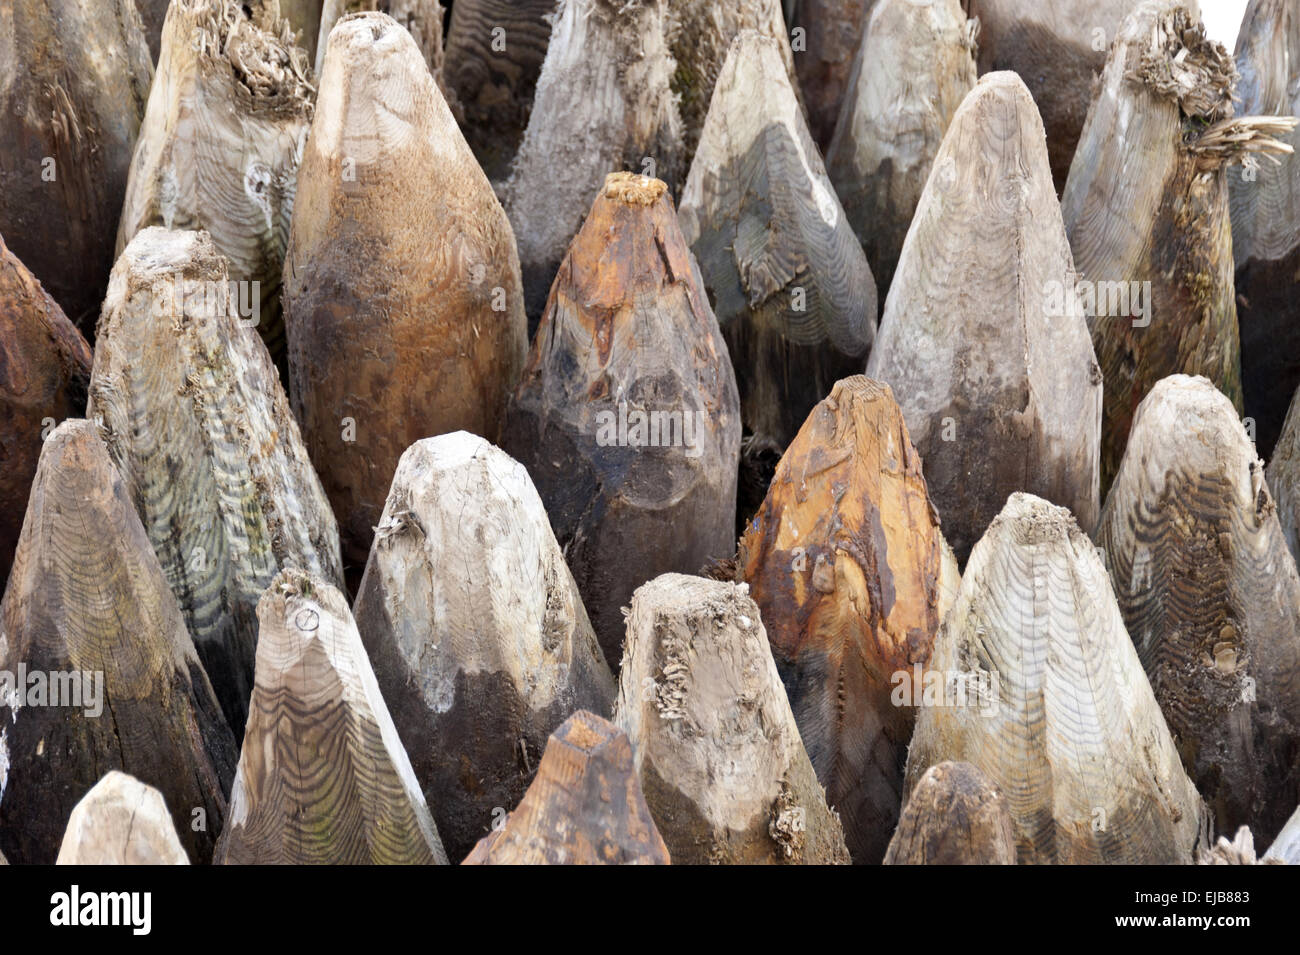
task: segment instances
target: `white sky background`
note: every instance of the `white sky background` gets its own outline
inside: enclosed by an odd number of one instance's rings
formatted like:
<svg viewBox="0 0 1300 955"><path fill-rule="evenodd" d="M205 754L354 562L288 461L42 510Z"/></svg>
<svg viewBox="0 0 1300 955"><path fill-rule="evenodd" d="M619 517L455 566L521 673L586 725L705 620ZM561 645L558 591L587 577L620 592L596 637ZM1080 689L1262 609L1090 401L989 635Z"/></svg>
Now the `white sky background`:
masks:
<svg viewBox="0 0 1300 955"><path fill-rule="evenodd" d="M1248 0L1199 0L1202 18L1209 36L1223 44L1231 54L1234 49L1236 37Z"/></svg>

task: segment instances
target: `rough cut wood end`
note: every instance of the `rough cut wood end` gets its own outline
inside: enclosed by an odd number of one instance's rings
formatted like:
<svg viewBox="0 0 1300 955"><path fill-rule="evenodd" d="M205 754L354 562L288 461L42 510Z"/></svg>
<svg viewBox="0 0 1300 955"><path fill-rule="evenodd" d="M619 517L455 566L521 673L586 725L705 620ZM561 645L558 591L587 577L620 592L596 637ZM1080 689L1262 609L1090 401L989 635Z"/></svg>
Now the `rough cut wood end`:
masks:
<svg viewBox="0 0 1300 955"><path fill-rule="evenodd" d="M188 865L189 861L179 841L172 818L159 791L124 773L114 770L105 775L77 804L71 815L56 864L63 865Z"/></svg>

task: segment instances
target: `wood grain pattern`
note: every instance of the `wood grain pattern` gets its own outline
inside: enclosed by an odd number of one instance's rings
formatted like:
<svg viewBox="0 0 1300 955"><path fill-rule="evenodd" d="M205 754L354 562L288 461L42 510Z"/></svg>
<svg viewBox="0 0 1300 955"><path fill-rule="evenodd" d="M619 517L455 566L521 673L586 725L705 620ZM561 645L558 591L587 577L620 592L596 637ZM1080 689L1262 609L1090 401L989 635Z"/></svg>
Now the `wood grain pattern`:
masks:
<svg viewBox="0 0 1300 955"><path fill-rule="evenodd" d="M509 223L464 140L408 32L384 14L368 13L344 17L331 33L312 130L301 167L285 273L284 291L292 405L340 524L345 562L362 568L400 455L418 439L463 428L494 440L526 352L526 329L517 256Z"/></svg>
<svg viewBox="0 0 1300 955"><path fill-rule="evenodd" d="M553 28L548 18L556 9L559 0L456 0L452 7L446 41L444 73L448 87L453 90L463 109L465 136L489 179L495 182L505 179L528 124L536 87Z"/></svg>
<svg viewBox="0 0 1300 955"><path fill-rule="evenodd" d="M181 845L163 796L159 791L120 771L111 770L74 806L56 861L57 865L189 865L189 860Z"/></svg>
<svg viewBox="0 0 1300 955"><path fill-rule="evenodd" d="M133 0L8 0L0 10L0 207L0 234L80 329L90 336L115 256L113 239L128 177L128 170L154 71L140 18Z"/></svg>
<svg viewBox="0 0 1300 955"><path fill-rule="evenodd" d="M528 468L580 589L607 661L615 669L621 658L624 624L622 612L637 585L663 572L696 572L710 560L734 553L733 519L740 440L739 401L727 350L676 219L664 182L617 172L609 177L563 261L510 409L502 447Z"/></svg>
<svg viewBox="0 0 1300 955"><path fill-rule="evenodd" d="M309 459L276 372L256 331L240 321L230 297L227 265L206 233L146 228L133 239L115 267L100 323L87 415L95 421L139 513L237 740L242 736L252 689L257 627L255 608L263 591L280 568L294 566L343 585L336 521Z"/></svg>
<svg viewBox="0 0 1300 955"><path fill-rule="evenodd" d="M670 864L669 853L655 825L634 769L631 746L625 733L597 715L579 709L550 736L535 777L519 805L489 835L482 838L462 865L639 865Z"/></svg>
<svg viewBox="0 0 1300 955"><path fill-rule="evenodd" d="M275 18L275 8L256 10L235 0L175 0L164 31L158 67L132 163L117 234L117 257L142 228L206 229L221 254L229 260L232 280L250 284L240 289L240 307L254 319L277 365L286 369L283 319L280 304L281 277L296 189L297 170L311 117L314 80L304 51L293 45L287 20Z"/></svg>
<svg viewBox="0 0 1300 955"><path fill-rule="evenodd" d="M848 220L865 253L881 297L889 292L901 250L935 157L954 113L977 81L974 55L977 21L967 20L959 0L938 0L920 5L912 0L880 0L873 4L871 18L853 61L842 112L826 155L827 171Z"/></svg>
<svg viewBox="0 0 1300 955"><path fill-rule="evenodd" d="M839 821L827 802L807 755L768 646L758 607L747 595L747 586L667 573L638 588L632 600L614 720L631 740L637 774L655 821L675 864L842 864L850 861Z"/></svg>
<svg viewBox="0 0 1300 955"><path fill-rule="evenodd" d="M1205 810L1187 775L1125 627L1101 557L1067 511L1029 494L1015 493L972 552L957 599L935 641L929 670L944 677L943 692L923 702L908 757L906 787L910 795L927 769L945 760L970 762L1004 792L1016 828L1017 856L1021 863L1190 864Z"/></svg>
<svg viewBox="0 0 1300 955"><path fill-rule="evenodd" d="M21 529L32 479L36 473L42 442L54 423L83 413L91 365L91 351L84 338L18 258L8 248L0 235L0 589L7 580Z"/></svg>
<svg viewBox="0 0 1300 955"><path fill-rule="evenodd" d="M926 490L921 463L890 389L858 375L838 382L829 396L816 407L778 465L769 493L739 544L738 577L748 582L762 619L804 743L829 802L843 821L847 845L857 863L879 863L897 822L906 754L916 711L893 700L895 688L927 663L936 631L957 592L960 577Z"/></svg>
<svg viewBox="0 0 1300 955"><path fill-rule="evenodd" d="M1228 170L1229 200L1235 273L1234 277L1241 350L1244 413L1255 421L1255 444L1261 456L1267 460L1273 455L1292 396L1300 386L1300 297L1297 293L1297 276L1300 272L1300 162L1293 154ZM1240 75L1238 108L1242 113L1300 116L1300 9L1285 0L1253 0L1247 9L1237 41L1235 60ZM1276 137L1293 149L1300 144L1300 132L1293 130Z"/></svg>
<svg viewBox="0 0 1300 955"><path fill-rule="evenodd" d="M1276 505L1276 514L1288 548L1294 558L1300 563L1300 388L1286 415L1281 433L1267 466L1267 484Z"/></svg>
<svg viewBox="0 0 1300 955"><path fill-rule="evenodd" d="M985 774L973 765L963 762L943 762L929 768L917 783L888 848L884 861L886 865L1015 865L1017 860L1015 827L1006 798Z"/></svg>
<svg viewBox="0 0 1300 955"><path fill-rule="evenodd" d="M11 576L0 611L0 669L17 681L21 665L29 674L26 688L14 686L0 703L0 848L16 863L50 864L55 860L73 807L108 770L118 769L161 791L190 859L207 863L224 820L236 758L235 743L184 624L184 620L123 482L90 421L73 419L58 426L44 444ZM34 673L44 674L48 692L52 675L60 680L59 706L48 693L33 697ZM71 676L79 673L80 701Z"/></svg>
<svg viewBox="0 0 1300 955"><path fill-rule="evenodd" d="M1261 840L1271 839L1300 800L1300 577L1276 516L1262 466L1230 401L1204 379L1177 375L1159 382L1139 407L1126 454L1104 510L1098 534L1129 631L1177 742L1183 761L1215 815L1218 833L1230 833L1247 824Z"/></svg>
<svg viewBox="0 0 1300 955"><path fill-rule="evenodd" d="M518 244L530 328L535 328L565 252L584 221L584 212L610 172L629 169L663 181L674 190L684 172L681 153L681 122L669 82L675 67L665 39L666 0L561 0L526 132L502 195Z"/></svg>
<svg viewBox="0 0 1300 955"><path fill-rule="evenodd" d="M959 108L940 147L904 246L866 374L891 386L901 407L948 541L961 563L1012 491L1028 491L1071 509L1085 530L1094 527L1098 511L1098 453L1102 384L1084 316L1075 306L1073 265L1049 171L1041 121L1027 88L1014 73L985 74ZM1067 307L1052 310L1051 289Z"/></svg>
<svg viewBox="0 0 1300 955"><path fill-rule="evenodd" d="M747 29L736 36L721 71L683 195L679 219L687 242L691 245L735 366L745 431L745 460L740 517L747 517L760 502L771 464L783 451L812 408L840 378L860 370L875 333L876 291L871 271L832 188L780 58L784 42Z"/></svg>
<svg viewBox="0 0 1300 955"><path fill-rule="evenodd" d="M447 858L409 761L390 716L343 595L329 583L294 569L279 573L258 604L257 678L230 803L230 818L218 844L215 864L446 864Z"/></svg>
<svg viewBox="0 0 1300 955"><path fill-rule="evenodd" d="M495 821L494 811L512 809L523 796L552 731L578 708L608 715L614 702L615 685L544 509L524 467L482 438L461 432L416 442L400 460L353 611L381 688L451 859L463 859Z"/></svg>
<svg viewBox="0 0 1300 955"><path fill-rule="evenodd" d="M850 77L858 48L877 0L798 0L791 23L792 49L800 89L803 95L809 127L818 148L825 151L830 141L846 94L852 85ZM799 30L803 31L800 41L801 49L794 49L794 38Z"/></svg>
<svg viewBox="0 0 1300 955"><path fill-rule="evenodd" d="M314 62L317 75L323 73L329 34L340 19L351 14L370 12L380 12L392 18L410 34L445 99L451 99L443 84L443 21L445 11L437 0L324 0L321 15Z"/></svg>

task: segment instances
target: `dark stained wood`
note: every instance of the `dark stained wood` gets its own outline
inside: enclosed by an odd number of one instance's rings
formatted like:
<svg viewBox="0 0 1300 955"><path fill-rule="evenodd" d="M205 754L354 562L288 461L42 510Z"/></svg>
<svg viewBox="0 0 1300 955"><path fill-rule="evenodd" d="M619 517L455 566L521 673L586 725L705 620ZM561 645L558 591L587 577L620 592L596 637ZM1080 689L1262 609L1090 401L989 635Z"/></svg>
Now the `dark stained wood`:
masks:
<svg viewBox="0 0 1300 955"><path fill-rule="evenodd" d="M639 588L631 601L626 648L614 720L631 740L637 774L654 819L675 864L844 864L850 861L839 819L829 808L803 745L765 636L757 605L748 597L745 585L665 573Z"/></svg>
<svg viewBox="0 0 1300 955"><path fill-rule="evenodd" d="M889 845L884 861L888 865L1015 865L1017 860L1015 827L1004 795L983 772L971 764L963 762L943 762L928 768L913 791Z"/></svg>
<svg viewBox="0 0 1300 955"><path fill-rule="evenodd" d="M1279 439L1267 464L1267 484L1275 502L1277 515L1287 546L1293 557L1300 563L1300 400L1293 396Z"/></svg>
<svg viewBox="0 0 1300 955"><path fill-rule="evenodd" d="M610 668L619 666L624 628L622 612L637 585L667 571L692 572L734 552L733 520L740 439L739 401L726 347L678 226L664 183L629 173L613 173L607 180L560 268L510 411L502 447L528 468L574 575Z"/></svg>
<svg viewBox="0 0 1300 955"><path fill-rule="evenodd" d="M986 74L960 106L943 140L904 246L866 375L890 385L902 410L948 541L961 563L1013 491L1029 491L1070 509L1085 530L1092 530L1098 513L1098 450L1102 386L1085 319L1076 305L1071 257L1051 181L1040 118L1026 87L1014 73ZM1052 309L1051 289L1063 307Z"/></svg>
<svg viewBox="0 0 1300 955"><path fill-rule="evenodd" d="M481 839L462 865L513 865L670 864L669 853L655 825L634 770L632 752L627 736L616 726L586 710L579 710L551 734L534 779L519 805L490 834Z"/></svg>
<svg viewBox="0 0 1300 955"><path fill-rule="evenodd" d="M1219 833L1232 833L1247 824L1263 843L1272 839L1300 800L1300 622L1300 576L1286 545L1260 462L1230 401L1205 379L1177 375L1160 381L1138 408L1127 450L1104 510L1098 534L1124 618L1188 770L1210 806Z"/></svg>
<svg viewBox="0 0 1300 955"><path fill-rule="evenodd" d="M843 823L847 844L856 863L879 863L898 819L904 764L915 717L915 707L899 705L894 692L928 661L934 636L957 591L960 577L926 490L921 464L890 390L859 375L840 381L813 412L781 460L767 497L740 543L737 578L747 581L757 604L805 746L830 803Z"/></svg>
<svg viewBox="0 0 1300 955"><path fill-rule="evenodd" d="M4 639L0 646L0 669L17 682L24 667L28 686L0 701L0 764L6 767L6 784L0 798L0 848L16 863L54 863L73 807L109 769L118 769L157 789L163 795L188 856L197 863L208 863L227 814L227 798L235 768L236 747L163 572L122 480L90 421L73 419L54 429L42 451L12 572L0 611ZM58 677L60 706L41 705L34 688L44 684L46 704L53 702L51 676Z"/></svg>
<svg viewBox="0 0 1300 955"><path fill-rule="evenodd" d="M799 84L804 99L810 131L819 148L825 150L829 143L848 89L856 52L877 0L798 0L790 27L792 52Z"/></svg>
<svg viewBox="0 0 1300 955"><path fill-rule="evenodd" d="M58 865L189 865L189 860L181 844L163 796L159 791L120 771L111 770L74 806L57 858Z"/></svg>

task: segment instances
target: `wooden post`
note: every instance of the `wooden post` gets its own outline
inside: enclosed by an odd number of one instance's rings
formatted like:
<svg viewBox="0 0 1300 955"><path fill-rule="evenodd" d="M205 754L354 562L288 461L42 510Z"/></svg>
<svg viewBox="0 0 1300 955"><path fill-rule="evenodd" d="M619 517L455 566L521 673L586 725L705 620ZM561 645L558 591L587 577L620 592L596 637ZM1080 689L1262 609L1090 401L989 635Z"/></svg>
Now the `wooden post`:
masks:
<svg viewBox="0 0 1300 955"><path fill-rule="evenodd" d="M804 747L770 651L757 605L748 597L747 586L667 573L638 588L632 600L614 720L631 740L637 774L655 821L675 864L844 864L850 861L838 816L829 809Z"/></svg>
<svg viewBox="0 0 1300 955"><path fill-rule="evenodd" d="M502 195L518 243L530 330L539 319L560 262L583 221L583 213L611 170L628 169L663 181L673 190L684 172L681 153L681 124L670 83L674 68L665 35L665 0L561 0L526 132Z"/></svg>
<svg viewBox="0 0 1300 955"><path fill-rule="evenodd" d="M189 861L181 844L161 792L127 774L112 769L74 806L56 861L60 865L188 865Z"/></svg>
<svg viewBox="0 0 1300 955"><path fill-rule="evenodd" d="M917 783L888 848L884 861L888 865L1016 865L1016 831L1006 797L979 768L964 762L943 762L929 768Z"/></svg>
<svg viewBox="0 0 1300 955"><path fill-rule="evenodd" d="M305 52L308 64L315 64L321 18L323 13L324 0L278 0L281 16L290 24L295 44Z"/></svg>
<svg viewBox="0 0 1300 955"><path fill-rule="evenodd" d="M460 432L417 442L401 457L355 606L355 617L367 652L451 859L461 860L497 819L521 800L551 732L578 707L609 715L616 687L540 499L524 467L480 437Z"/></svg>
<svg viewBox="0 0 1300 955"><path fill-rule="evenodd" d="M486 175L495 183L505 179L526 129L533 104L535 89L552 31L548 16L555 11L559 0L457 0L452 6L446 41L444 73L447 86L458 99L464 113L464 133Z"/></svg>
<svg viewBox="0 0 1300 955"><path fill-rule="evenodd" d="M1235 290L1241 345L1243 401L1245 414L1254 421L1254 441L1261 457L1271 460L1292 395L1300 388L1300 297L1296 293L1296 277L1300 267L1300 161L1291 155L1280 162L1270 156L1264 162L1252 161L1228 171ZM1239 34L1235 58L1240 77L1241 113L1300 116L1300 43L1294 35L1300 31L1300 9L1282 0L1251 0ZM1300 142L1300 133L1294 130L1279 134L1277 139L1294 149Z"/></svg>
<svg viewBox="0 0 1300 955"><path fill-rule="evenodd" d="M1300 576L1286 546L1260 462L1230 401L1204 379L1176 375L1158 383L1137 410L1127 452L1105 506L1097 539L1105 554L1126 624L1179 746L1184 763L1214 812L1219 832L1229 833L1247 824L1263 839L1272 839L1300 800L1300 767L1293 756L1300 744Z"/></svg>
<svg viewBox="0 0 1300 955"><path fill-rule="evenodd" d="M912 0L880 0L873 6L871 19L854 60L840 120L826 156L827 171L850 223L865 253L882 300L887 295L907 232L943 137L958 106L976 83L974 53L977 22L967 19L959 0L938 0L920 5Z"/></svg>
<svg viewBox="0 0 1300 955"><path fill-rule="evenodd" d="M917 455L889 388L855 375L836 384L830 395L816 407L779 464L768 495L740 543L738 570L757 604L805 746L830 803L842 819L847 844L856 863L879 863L898 819L904 764L915 718L915 707L898 699L929 659L933 638L960 585L956 562L941 534Z"/></svg>
<svg viewBox="0 0 1300 955"><path fill-rule="evenodd" d="M980 74L995 71L1014 71L1023 78L1042 116L1053 178L1058 195L1064 186L1092 97L1095 79L1105 66L1107 53L1124 18L1135 5L1133 0L964 0L970 17L979 20L977 56Z"/></svg>
<svg viewBox="0 0 1300 955"><path fill-rule="evenodd" d="M113 262L114 238L135 142L153 75L152 63L135 3L128 0L14 0L6 4L0 53L0 234L80 329L89 336L93 329Z"/></svg>
<svg viewBox="0 0 1300 955"><path fill-rule="evenodd" d="M910 795L927 769L945 760L970 762L1006 794L1016 828L1020 863L1190 864L1205 808L1186 774L1126 629L1099 554L1068 512L1032 495L1015 493L972 552L957 599L935 641L907 763L906 790Z"/></svg>
<svg viewBox="0 0 1300 955"><path fill-rule="evenodd" d="M258 605L257 679L231 799L230 819L216 848L215 864L446 864L447 858L407 756L386 707L345 600L334 586L312 575L286 569L276 577Z"/></svg>
<svg viewBox="0 0 1300 955"><path fill-rule="evenodd" d="M7 769L0 799L0 847L16 863L52 864L59 850L66 822L79 799L110 769L120 769L162 792L189 857L207 863L223 825L236 756L235 744L163 572L122 480L89 420L70 420L58 426L45 441L12 571L0 613L4 637L0 644L0 762Z"/></svg>
<svg viewBox="0 0 1300 955"><path fill-rule="evenodd" d="M1103 495L1119 467L1135 408L1157 381L1173 373L1204 374L1240 408L1241 383L1225 165L1251 152L1283 148L1272 136L1286 122L1264 117L1233 119L1235 72L1229 53L1205 36L1197 15L1177 0L1146 0L1126 18L1111 51L1081 137L1062 200L1063 215L1081 282L1079 287L1105 386L1101 458Z"/></svg>
<svg viewBox="0 0 1300 955"><path fill-rule="evenodd" d="M798 0L791 24L791 46L799 85L804 98L810 131L819 149L824 151L830 142L842 104L851 85L850 79L859 44L878 0Z"/></svg>
<svg viewBox="0 0 1300 955"><path fill-rule="evenodd" d="M302 164L286 266L284 291L292 402L310 452L339 520L345 562L363 567L399 455L419 438L461 429L495 438L526 351L526 329L517 258L510 226L407 31L384 14L370 13L343 18L331 34L313 125Z"/></svg>
<svg viewBox="0 0 1300 955"><path fill-rule="evenodd" d="M324 0L317 39L314 63L317 76L323 73L329 34L340 19L349 15L367 12L380 12L390 17L409 32L445 99L449 98L443 83L443 36L442 25L445 12L438 0Z"/></svg>
<svg viewBox="0 0 1300 955"><path fill-rule="evenodd" d="M610 668L619 666L624 628L623 609L637 586L662 572L700 570L709 560L734 554L733 520L740 441L739 404L727 350L675 218L664 182L626 173L610 174L561 266L510 410L503 447L528 468L574 575Z"/></svg>
<svg viewBox="0 0 1300 955"><path fill-rule="evenodd" d="M876 290L871 271L832 188L781 61L782 42L747 29L736 36L722 68L682 200L679 217L686 240L691 245L728 344L740 390L745 437L740 516L746 518L761 501L772 467L812 408L841 377L860 371L875 334Z"/></svg>
<svg viewBox="0 0 1300 955"><path fill-rule="evenodd" d="M902 409L949 543L961 563L1012 491L1026 490L1069 508L1086 531L1094 527L1098 511L1098 449L1102 386L1085 319L1074 292L1075 276L1049 171L1040 118L1026 87L1015 74L1003 72L984 75L956 113L938 153L901 255L866 375L889 384Z"/></svg>
<svg viewBox="0 0 1300 955"><path fill-rule="evenodd" d="M1276 861L1291 865L1300 865L1300 807L1291 816L1264 856L1266 861Z"/></svg>
<svg viewBox="0 0 1300 955"><path fill-rule="evenodd" d="M43 440L60 420L83 413L92 360L90 347L54 301L0 238L0 352L4 357L0 364L0 589L8 578Z"/></svg>
<svg viewBox="0 0 1300 955"><path fill-rule="evenodd" d="M303 568L342 585L337 527L322 486L308 457L275 370L256 331L239 317L225 262L206 233L147 228L134 238L115 267L99 328L87 413L96 423L127 486L178 601L190 633L237 740L243 735L253 683L257 601L274 574L285 565Z"/></svg>
<svg viewBox="0 0 1300 955"><path fill-rule="evenodd" d="M634 770L631 746L626 735L616 726L585 710L578 710L550 736L535 777L519 805L482 839L462 865L515 865L670 864L669 853L655 825Z"/></svg>
<svg viewBox="0 0 1300 955"><path fill-rule="evenodd" d="M1276 514L1288 548L1294 559L1300 562L1300 400L1293 396L1280 436L1275 445L1266 469L1267 485L1276 505ZM1300 396L1300 388L1295 395Z"/></svg>
<svg viewBox="0 0 1300 955"><path fill-rule="evenodd" d="M117 256L140 230L149 226L208 230L218 251L230 261L231 278L239 284L238 303L242 317L254 322L278 366L285 368L284 327L280 304L281 276L296 186L297 169L311 116L314 81L304 52L293 45L288 22L234 0L175 0L164 31L158 68L132 164L117 235Z"/></svg>

